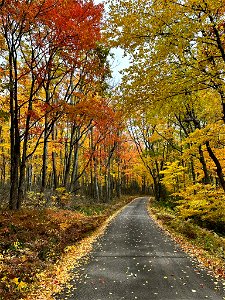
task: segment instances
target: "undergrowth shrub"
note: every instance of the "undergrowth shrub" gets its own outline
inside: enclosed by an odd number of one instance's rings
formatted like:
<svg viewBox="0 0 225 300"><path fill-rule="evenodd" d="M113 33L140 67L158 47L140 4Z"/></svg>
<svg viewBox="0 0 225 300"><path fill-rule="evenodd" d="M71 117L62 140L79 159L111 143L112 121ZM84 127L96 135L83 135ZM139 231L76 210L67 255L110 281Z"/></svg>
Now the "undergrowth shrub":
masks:
<svg viewBox="0 0 225 300"><path fill-rule="evenodd" d="M188 238L193 240L197 238L197 236L198 236L196 231L197 231L196 225L192 223L190 219L185 221L181 221L180 219L173 219L173 222L170 223L171 227Z"/></svg>
<svg viewBox="0 0 225 300"><path fill-rule="evenodd" d="M182 199L177 202L175 209L177 215L185 220L191 219L197 224L208 229L213 230L218 233L224 235L225 233L225 195L222 189L216 187L211 185L204 185L199 183L188 187L184 190L179 193L175 193Z"/></svg>
<svg viewBox="0 0 225 300"><path fill-rule="evenodd" d="M181 207L180 207L173 211L167 207L163 207L163 202L160 203L155 201L151 201L150 205L150 209L153 214L165 226L176 235L185 237L188 241L197 246L207 251L211 255L223 260L225 259L225 239L222 234L218 234L214 231L200 226L196 223L196 219L194 219L191 213L191 218L185 219L180 213L179 215ZM185 213L185 217L187 216L186 214L188 210Z"/></svg>

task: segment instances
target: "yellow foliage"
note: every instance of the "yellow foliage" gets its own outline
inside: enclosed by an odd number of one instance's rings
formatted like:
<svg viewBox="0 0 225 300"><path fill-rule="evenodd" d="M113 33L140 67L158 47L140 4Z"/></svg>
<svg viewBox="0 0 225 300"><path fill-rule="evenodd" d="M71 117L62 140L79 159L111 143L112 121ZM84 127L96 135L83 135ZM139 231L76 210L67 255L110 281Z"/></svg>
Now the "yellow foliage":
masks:
<svg viewBox="0 0 225 300"><path fill-rule="evenodd" d="M27 284L25 282L18 280L20 279L16 277L12 279L11 282L15 284L17 289L19 290L23 290L23 289L27 288Z"/></svg>
<svg viewBox="0 0 225 300"><path fill-rule="evenodd" d="M60 229L64 231L65 230L70 226L70 224L66 222L62 222L64 223L60 223Z"/></svg>
<svg viewBox="0 0 225 300"><path fill-rule="evenodd" d="M166 166L164 170L159 173L163 175L163 177L161 181L166 186L169 191L174 192L174 188L185 183L184 181L185 177L185 171L188 169L185 167L181 166L179 161L177 160L178 161L170 162L166 163Z"/></svg>
<svg viewBox="0 0 225 300"><path fill-rule="evenodd" d="M196 218L197 217L202 220L207 220L211 222L225 222L225 196L223 190L209 184L205 185L199 183L188 187L179 193L176 193L183 199L179 201L179 205L175 208L179 211L180 216L186 219L192 217Z"/></svg>
<svg viewBox="0 0 225 300"><path fill-rule="evenodd" d="M11 281L17 285L19 284L19 279L17 278L13 278Z"/></svg>
<svg viewBox="0 0 225 300"><path fill-rule="evenodd" d="M25 282L21 281L20 281L17 287L20 291L21 290L27 288L27 284Z"/></svg>

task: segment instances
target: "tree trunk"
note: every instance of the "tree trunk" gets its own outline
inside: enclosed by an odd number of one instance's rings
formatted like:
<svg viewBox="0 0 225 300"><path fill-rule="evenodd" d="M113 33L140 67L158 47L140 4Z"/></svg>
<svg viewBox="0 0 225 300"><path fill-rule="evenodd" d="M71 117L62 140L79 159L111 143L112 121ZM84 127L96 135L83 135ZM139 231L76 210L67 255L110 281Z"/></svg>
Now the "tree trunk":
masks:
<svg viewBox="0 0 225 300"><path fill-rule="evenodd" d="M66 162L64 178L64 186L67 190L69 188L69 184L71 186L69 183L69 181L72 182L72 180L70 176L71 167L72 163L72 157L74 145L74 141L75 129L76 127L74 123L71 129L71 134L69 146L69 151L68 156Z"/></svg>
<svg viewBox="0 0 225 300"><path fill-rule="evenodd" d="M203 182L206 184L209 184L210 182L210 178L209 176L207 167L204 156L201 146L199 146L199 156L200 154L199 160L202 165L203 170L204 174Z"/></svg>
<svg viewBox="0 0 225 300"><path fill-rule="evenodd" d="M142 194L145 195L146 195L146 177L144 174L142 182Z"/></svg>
<svg viewBox="0 0 225 300"><path fill-rule="evenodd" d="M69 148L69 152L65 168L64 180L64 184L63 184L66 189L68 189L70 177L70 173L72 161L72 156L73 148L70 142Z"/></svg>
<svg viewBox="0 0 225 300"><path fill-rule="evenodd" d="M28 111L26 121L24 136L23 149L22 158L20 168L20 174L18 192L18 206L20 207L22 203L24 197L25 191L25 179L26 171L27 151L27 147L29 135L30 119L30 113L32 109L32 101L34 88L34 84L35 80L33 76L32 77L32 81L31 85L30 94L28 105Z"/></svg>
<svg viewBox="0 0 225 300"><path fill-rule="evenodd" d="M58 185L57 169L56 166L56 154L54 150L52 153L52 161L53 177L53 181L54 189L57 189Z"/></svg>
<svg viewBox="0 0 225 300"><path fill-rule="evenodd" d="M191 173L193 183L196 184L196 176L195 172L193 159L191 157L190 161Z"/></svg>
<svg viewBox="0 0 225 300"><path fill-rule="evenodd" d="M111 164L109 160L107 167L106 184L106 202L109 202L111 199L111 179L110 172Z"/></svg>
<svg viewBox="0 0 225 300"><path fill-rule="evenodd" d="M48 138L49 134L48 125L49 120L47 112L45 115L44 134L44 141L42 159L42 177L41 188L41 192L44 192L46 187L47 177L47 172L48 154ZM46 97L46 104L48 105L50 102L50 89L49 82L48 82L45 89ZM49 75L48 75L49 77L51 76Z"/></svg>
<svg viewBox="0 0 225 300"><path fill-rule="evenodd" d="M54 151L52 151L52 167L53 179L53 183L54 189L57 189L58 185L57 169L56 164L56 152ZM55 139L55 130L53 127L52 132L52 140L54 143Z"/></svg>
<svg viewBox="0 0 225 300"><path fill-rule="evenodd" d="M79 146L77 142L74 146L74 160L73 164L72 177L70 187L70 191L76 192L77 191L79 187L78 180L77 175L78 177L78 167L79 151Z"/></svg>
<svg viewBox="0 0 225 300"><path fill-rule="evenodd" d="M117 173L116 188L116 193L118 198L122 197L121 196L121 177L120 166L120 162L118 162Z"/></svg>
<svg viewBox="0 0 225 300"><path fill-rule="evenodd" d="M32 180L33 178L32 165L28 165L26 169L26 180L27 184L26 182L27 186L26 188L29 192L30 190L31 192L32 184L35 184L35 179L33 182Z"/></svg>
<svg viewBox="0 0 225 300"><path fill-rule="evenodd" d="M18 196L19 176L20 154L20 141L18 121L19 116L19 112L17 94L17 74L16 69L17 67L16 62L16 58L13 58L13 55L10 51L9 56L9 75L10 97L10 114L11 118L10 137L10 142L11 148L10 152L11 160L10 179L11 183L10 188L10 192L9 209L14 210L19 209ZM14 68L14 74L12 73Z"/></svg>
<svg viewBox="0 0 225 300"><path fill-rule="evenodd" d="M224 176L221 165L219 161L212 150L210 146L209 141L206 142L206 147L209 154L209 155L215 164L216 166L216 171L220 184L224 191L225 191L225 183Z"/></svg>
<svg viewBox="0 0 225 300"><path fill-rule="evenodd" d="M94 194L95 198L99 203L100 199L99 190L98 179L97 164L97 162L96 157L93 157L94 169Z"/></svg>
<svg viewBox="0 0 225 300"><path fill-rule="evenodd" d="M155 176L153 177L152 175L154 185L153 186L154 196L156 201L159 201L160 199L160 189L159 187L157 178Z"/></svg>
<svg viewBox="0 0 225 300"><path fill-rule="evenodd" d="M48 136L47 130L47 126L48 120L47 116L45 116L45 122L44 139L43 151L42 160L42 175L41 188L41 192L44 192L46 187L47 175L47 164L48 146L47 136Z"/></svg>

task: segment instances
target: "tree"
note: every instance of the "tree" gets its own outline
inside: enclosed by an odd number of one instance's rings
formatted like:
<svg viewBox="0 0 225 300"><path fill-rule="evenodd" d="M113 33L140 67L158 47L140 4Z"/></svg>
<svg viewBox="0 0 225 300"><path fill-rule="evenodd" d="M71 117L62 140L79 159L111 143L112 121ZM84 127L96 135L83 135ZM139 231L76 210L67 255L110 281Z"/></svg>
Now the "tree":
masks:
<svg viewBox="0 0 225 300"><path fill-rule="evenodd" d="M96 43L100 38L100 21L102 9L101 5L95 6L92 1L85 2L73 1L57 1L55 4L47 0L43 3L22 1L18 2L10 1L5 1L1 3L0 24L1 36L3 36L5 41L5 52L4 60L9 71L6 77L8 84L11 127L10 131L11 143L11 184L10 201L9 205L11 209L18 209L21 204L25 175L26 161L33 153L27 154L27 148L30 131L32 127L36 124L38 119L45 118L45 127L36 143L39 143L42 135L44 136L43 171L43 186L45 183L45 179L47 144L47 140L58 117L58 112L52 113L54 101L51 101L57 87L71 69L79 68L85 54L96 47ZM33 108L34 103L41 93L41 89L44 89L46 96L46 104L48 108L43 115L33 118L33 124L31 124L32 116L34 117ZM24 78L30 79L29 88L29 92L26 91L27 100L19 98L20 88L24 82ZM22 111L27 115L23 132L21 135L21 115ZM52 119L48 119L51 111ZM23 149L20 148L23 140ZM52 87L53 82L56 87ZM37 147L38 144L34 148L34 152Z"/></svg>
<svg viewBox="0 0 225 300"><path fill-rule="evenodd" d="M110 3L110 11L108 35L112 45L122 47L130 57L131 65L124 73L123 80L120 90L120 99L122 93L122 103L131 111L138 108L142 111L153 111L155 115L166 120L164 124L170 124L171 128L180 128L180 136L182 140L182 146L185 150L190 149L189 154L196 146L196 152L192 153L190 166L193 182L196 182L197 165L202 166L204 174L204 182L209 183L210 160L214 161L217 179L224 190L223 163L220 158L218 145L215 141L220 134L221 119L224 123L224 40L224 1L203 0L198 2L189 0L185 1L135 1L128 3L124 1L110 1ZM217 132L213 129L214 137L209 127L217 128ZM183 163L182 154L178 159ZM176 142L180 148L178 138ZM201 103L201 108L197 103Z"/></svg>

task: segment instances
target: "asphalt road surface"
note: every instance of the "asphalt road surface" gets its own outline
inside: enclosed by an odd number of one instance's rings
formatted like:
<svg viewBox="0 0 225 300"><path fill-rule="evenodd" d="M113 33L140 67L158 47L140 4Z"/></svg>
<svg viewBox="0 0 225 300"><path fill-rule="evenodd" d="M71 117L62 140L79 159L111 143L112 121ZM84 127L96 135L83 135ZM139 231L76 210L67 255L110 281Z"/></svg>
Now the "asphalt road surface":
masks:
<svg viewBox="0 0 225 300"><path fill-rule="evenodd" d="M79 278L74 278L60 295L56 295L54 299L99 300L106 300L110 299L115 300L123 299L130 300L136 299L145 300L163 299L168 300L195 300L210 299L217 300L225 299L225 286L199 267L196 262L187 255L152 221L147 212L146 208L147 198L138 198L125 207L125 208L111 223L105 233L96 243L93 251L90 255L90 260L78 270L73 270L80 273Z"/></svg>

